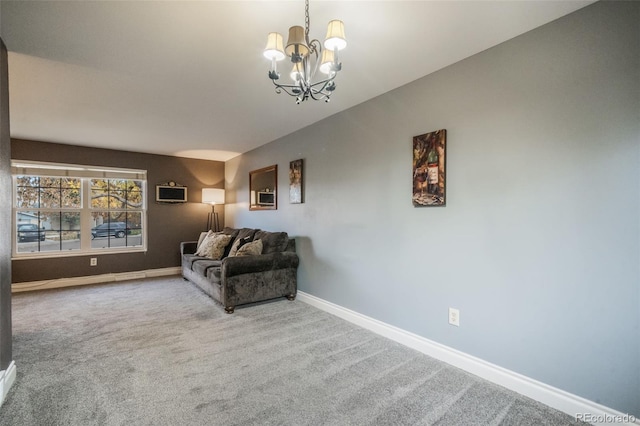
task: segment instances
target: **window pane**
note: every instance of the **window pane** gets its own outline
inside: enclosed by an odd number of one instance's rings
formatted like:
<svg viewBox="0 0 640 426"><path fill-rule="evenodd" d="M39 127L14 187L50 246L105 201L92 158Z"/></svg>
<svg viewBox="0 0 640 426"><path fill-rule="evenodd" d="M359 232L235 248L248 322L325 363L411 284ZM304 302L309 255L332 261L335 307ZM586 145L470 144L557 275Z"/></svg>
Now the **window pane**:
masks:
<svg viewBox="0 0 640 426"><path fill-rule="evenodd" d="M110 190L109 197L109 208L118 209L122 209L126 208L126 192L123 190Z"/></svg>
<svg viewBox="0 0 640 426"><path fill-rule="evenodd" d="M129 247L137 247L142 246L142 212L132 212L128 213L123 211L111 212L94 212L92 216L96 225L92 228L91 235L92 240L91 247L95 249L106 248Z"/></svg>
<svg viewBox="0 0 640 426"><path fill-rule="evenodd" d="M48 231L56 231L60 229L60 212L40 212L39 215L40 222L39 223L40 227Z"/></svg>
<svg viewBox="0 0 640 426"><path fill-rule="evenodd" d="M81 180L76 178L61 178L61 206L64 208L82 208L81 187Z"/></svg>
<svg viewBox="0 0 640 426"><path fill-rule="evenodd" d="M61 216L60 212L46 212L48 213L40 212L40 225L41 229L45 230L45 240L40 245L40 251L59 251L61 248L60 234L61 220Z"/></svg>
<svg viewBox="0 0 640 426"><path fill-rule="evenodd" d="M104 179L91 179L91 188L94 189L102 189L106 190L108 185L108 180Z"/></svg>
<svg viewBox="0 0 640 426"><path fill-rule="evenodd" d="M109 182L109 190L112 191L122 190L126 189L127 185L127 180L121 179L111 179L107 182Z"/></svg>
<svg viewBox="0 0 640 426"><path fill-rule="evenodd" d="M40 177L40 187L45 188L60 188L60 178L48 177Z"/></svg>
<svg viewBox="0 0 640 426"><path fill-rule="evenodd" d="M60 188L42 188L40 191L40 208L60 208Z"/></svg>
<svg viewBox="0 0 640 426"><path fill-rule="evenodd" d="M92 212L91 217L92 215L92 228L100 225L109 221L108 218L108 213L102 212Z"/></svg>
<svg viewBox="0 0 640 426"><path fill-rule="evenodd" d="M121 222L126 223L127 217L127 213L124 211L112 211L108 213L109 220L112 226L114 222Z"/></svg>
<svg viewBox="0 0 640 426"><path fill-rule="evenodd" d="M127 183L128 187L127 194L127 208L139 209L143 207L143 202L142 181L135 181L129 180Z"/></svg>
<svg viewBox="0 0 640 426"><path fill-rule="evenodd" d="M52 236L47 231L47 240L54 239L59 242L58 249L63 251L74 250L80 250L81 246L80 240L81 236L80 227L81 229L80 218L80 212L62 212L60 215L59 228L52 231Z"/></svg>
<svg viewBox="0 0 640 426"><path fill-rule="evenodd" d="M81 180L77 178L60 178L60 187L64 189L79 189Z"/></svg>
<svg viewBox="0 0 640 426"><path fill-rule="evenodd" d="M63 231L75 231L79 232L81 228L80 221L80 212L62 212L61 217L61 225L60 229Z"/></svg>
<svg viewBox="0 0 640 426"><path fill-rule="evenodd" d="M39 203L39 189L29 186L18 186L16 189L16 208L33 208L38 207Z"/></svg>
<svg viewBox="0 0 640 426"><path fill-rule="evenodd" d="M142 212L128 212L127 215L127 224L129 228L126 239L126 247L138 247L143 245L143 241L142 238L143 234L142 221Z"/></svg>
<svg viewBox="0 0 640 426"><path fill-rule="evenodd" d="M16 221L18 224L16 237L17 245L17 250L19 253L30 252L43 252L75 250L80 250L80 212L50 212L24 211L16 213Z"/></svg>
<svg viewBox="0 0 640 426"><path fill-rule="evenodd" d="M137 180L129 180L127 181L128 189L131 191L142 191L143 183L143 181Z"/></svg>
<svg viewBox="0 0 640 426"><path fill-rule="evenodd" d="M66 208L82 208L81 193L80 188L71 188L69 189L61 189L61 207Z"/></svg>
<svg viewBox="0 0 640 426"><path fill-rule="evenodd" d="M91 207L97 209L103 209L108 207L108 197L106 192L100 190L96 190L92 189L91 192Z"/></svg>
<svg viewBox="0 0 640 426"><path fill-rule="evenodd" d="M23 208L27 207L37 208L81 208L81 180L76 178L65 178L37 177L19 176L16 180L16 208Z"/></svg>
<svg viewBox="0 0 640 426"><path fill-rule="evenodd" d="M108 207L108 188L107 181L102 179L91 179L91 207L104 209Z"/></svg>
<svg viewBox="0 0 640 426"><path fill-rule="evenodd" d="M91 208L108 208L108 195L107 191L99 189L93 189L92 187L91 194Z"/></svg>
<svg viewBox="0 0 640 426"><path fill-rule="evenodd" d="M143 181L137 180L111 179L91 179L91 207L95 209L101 209L105 210L112 209L141 209L143 206Z"/></svg>
<svg viewBox="0 0 640 426"><path fill-rule="evenodd" d="M17 249L18 252L39 252L41 243L45 240L45 232L40 228L39 223L38 213L30 211L31 212L18 212L16 215L17 231L16 235Z"/></svg>
<svg viewBox="0 0 640 426"><path fill-rule="evenodd" d="M40 186L39 183L40 178L36 176L17 176L16 178L17 186L22 187L26 186L27 187L36 187Z"/></svg>
<svg viewBox="0 0 640 426"><path fill-rule="evenodd" d="M39 216L37 211L20 211L16 213L16 223L19 228L22 225L28 224L32 224L38 226L39 226Z"/></svg>

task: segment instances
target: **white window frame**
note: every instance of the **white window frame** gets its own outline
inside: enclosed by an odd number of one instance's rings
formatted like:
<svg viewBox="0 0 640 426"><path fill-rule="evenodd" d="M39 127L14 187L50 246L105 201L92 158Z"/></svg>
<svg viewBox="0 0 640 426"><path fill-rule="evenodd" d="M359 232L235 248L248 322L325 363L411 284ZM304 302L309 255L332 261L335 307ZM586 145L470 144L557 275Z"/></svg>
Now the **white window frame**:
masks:
<svg viewBox="0 0 640 426"><path fill-rule="evenodd" d="M86 166L74 164L68 164L12 160L12 259L18 260L24 259L83 256L119 253L146 252L148 239L147 210L148 187L146 170L127 169L106 167ZM108 212L110 209L92 209L91 204L91 179L126 179L142 181L142 205L140 209L135 211L141 211L141 221L142 233L140 246L111 247L107 248L91 248L92 213L97 211ZM18 211L34 211L32 210L58 212L72 211L80 213L80 250L59 251L18 252L17 229L16 220ZM77 178L81 180L81 209L73 208L69 209L61 208L48 209L20 208L16 207L17 193L17 176L65 177L72 178ZM117 212L121 209L112 209Z"/></svg>

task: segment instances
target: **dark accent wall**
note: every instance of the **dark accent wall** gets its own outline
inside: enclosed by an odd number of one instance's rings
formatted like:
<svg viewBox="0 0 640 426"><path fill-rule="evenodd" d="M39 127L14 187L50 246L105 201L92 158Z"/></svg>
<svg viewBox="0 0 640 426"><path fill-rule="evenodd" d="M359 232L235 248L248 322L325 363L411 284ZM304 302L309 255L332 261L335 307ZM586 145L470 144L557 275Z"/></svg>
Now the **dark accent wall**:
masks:
<svg viewBox="0 0 640 426"><path fill-rule="evenodd" d="M201 231L205 230L210 206L201 203L201 188L206 187L224 188L224 162L103 149L18 139L11 139L11 158L15 160L43 161L85 165L139 169L147 170L147 210L148 252L112 254L94 254L70 257L12 260L12 283L146 270L179 266L179 245L181 241L197 239ZM188 203L162 204L155 202L155 185L172 181L188 187ZM98 257L98 266L89 266L89 257ZM216 209L220 214L220 223L224 224L224 209Z"/></svg>
<svg viewBox="0 0 640 426"><path fill-rule="evenodd" d="M3 42L0 38L0 370L6 370L12 360L11 300L11 235L10 231L11 217L11 205L10 144L9 117L8 72L7 49Z"/></svg>

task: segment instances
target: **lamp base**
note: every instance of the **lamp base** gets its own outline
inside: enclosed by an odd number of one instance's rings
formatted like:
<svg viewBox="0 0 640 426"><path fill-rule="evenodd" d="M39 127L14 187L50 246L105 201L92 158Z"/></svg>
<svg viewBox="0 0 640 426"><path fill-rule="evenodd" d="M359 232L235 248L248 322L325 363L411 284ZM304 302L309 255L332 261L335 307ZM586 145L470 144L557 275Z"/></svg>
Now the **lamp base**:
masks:
<svg viewBox="0 0 640 426"><path fill-rule="evenodd" d="M218 232L221 231L220 226L218 213L216 212L210 212L208 215L207 225L206 229L208 230L210 229L214 231L214 232Z"/></svg>

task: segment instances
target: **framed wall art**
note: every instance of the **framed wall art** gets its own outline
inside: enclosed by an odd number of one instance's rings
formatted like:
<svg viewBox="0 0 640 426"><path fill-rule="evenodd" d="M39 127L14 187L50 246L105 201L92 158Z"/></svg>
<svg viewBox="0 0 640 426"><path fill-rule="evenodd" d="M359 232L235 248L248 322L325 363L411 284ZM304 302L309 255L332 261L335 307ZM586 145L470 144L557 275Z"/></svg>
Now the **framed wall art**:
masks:
<svg viewBox="0 0 640 426"><path fill-rule="evenodd" d="M416 207L431 206L444 206L446 201L446 128L436 131L413 137L413 205Z"/></svg>
<svg viewBox="0 0 640 426"><path fill-rule="evenodd" d="M250 201L249 210L277 210L277 164L249 172L249 192Z"/></svg>
<svg viewBox="0 0 640 426"><path fill-rule="evenodd" d="M289 171L289 179L290 183L289 192L290 204L298 204L303 203L303 159L299 159L290 162Z"/></svg>

